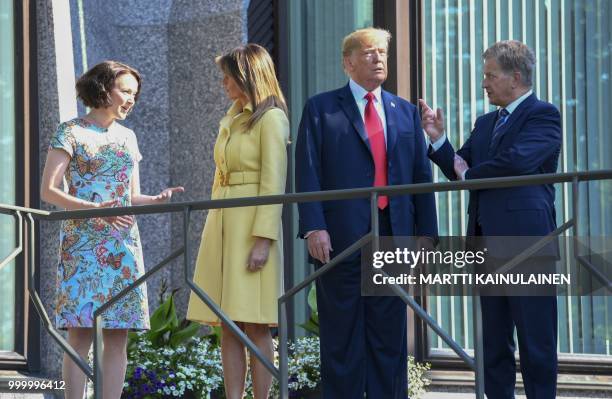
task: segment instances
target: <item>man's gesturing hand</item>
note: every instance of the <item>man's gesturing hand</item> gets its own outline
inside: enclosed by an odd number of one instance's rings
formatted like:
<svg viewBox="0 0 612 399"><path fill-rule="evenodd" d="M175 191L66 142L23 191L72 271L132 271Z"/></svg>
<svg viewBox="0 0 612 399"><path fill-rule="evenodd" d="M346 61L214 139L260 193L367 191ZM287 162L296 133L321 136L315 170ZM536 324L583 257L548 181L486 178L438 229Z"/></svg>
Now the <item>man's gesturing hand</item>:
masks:
<svg viewBox="0 0 612 399"><path fill-rule="evenodd" d="M423 129L430 139L432 143L436 142L443 134L444 130L444 114L441 108L437 108L435 113L427 104L423 99L419 99L419 103L421 107L421 123Z"/></svg>

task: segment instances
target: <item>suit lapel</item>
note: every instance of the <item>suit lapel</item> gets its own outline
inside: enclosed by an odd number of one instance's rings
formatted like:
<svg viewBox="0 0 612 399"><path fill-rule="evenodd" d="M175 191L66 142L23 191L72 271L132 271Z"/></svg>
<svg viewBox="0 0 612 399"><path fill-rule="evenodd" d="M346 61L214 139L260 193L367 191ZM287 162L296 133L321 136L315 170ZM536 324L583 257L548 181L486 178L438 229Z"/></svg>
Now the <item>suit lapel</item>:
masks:
<svg viewBox="0 0 612 399"><path fill-rule="evenodd" d="M510 129L514 123L521 118L521 115L535 102L536 98L535 94L531 94L531 95L521 102L515 110L511 113L507 122L501 127L496 139L494 143L490 143L490 148L491 154L494 154L506 134ZM493 133L493 129L490 130L489 140L491 140Z"/></svg>
<svg viewBox="0 0 612 399"><path fill-rule="evenodd" d="M354 98L352 93L348 84L340 92L339 99L341 106L347 117L362 140L367 147L371 153L370 146L367 134L365 130L365 126Z"/></svg>
<svg viewBox="0 0 612 399"><path fill-rule="evenodd" d="M387 127L387 154L391 154L394 147L397 141L396 109L396 105L392 98L390 94L383 90L382 89L381 94L382 101L384 106L386 123Z"/></svg>
<svg viewBox="0 0 612 399"><path fill-rule="evenodd" d="M485 117L487 118L483 123L482 146L481 144L480 149L480 159L489 159L489 149L491 144L492 134L496 120L496 116L497 112L491 112Z"/></svg>

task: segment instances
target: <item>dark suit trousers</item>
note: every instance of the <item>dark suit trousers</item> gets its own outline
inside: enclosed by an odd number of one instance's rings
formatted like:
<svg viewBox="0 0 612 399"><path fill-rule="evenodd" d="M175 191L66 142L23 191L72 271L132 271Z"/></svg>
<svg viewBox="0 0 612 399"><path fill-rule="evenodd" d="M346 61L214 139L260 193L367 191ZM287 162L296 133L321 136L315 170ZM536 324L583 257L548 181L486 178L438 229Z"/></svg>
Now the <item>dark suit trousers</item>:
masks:
<svg viewBox="0 0 612 399"><path fill-rule="evenodd" d="M557 365L557 303L556 296L481 296L483 328L483 339L485 375L485 393L489 399L514 399L515 380L516 376L514 330L516 326L518 340L521 371L527 399L554 399L556 395ZM536 260L533 264L527 263L519 270L524 273L530 270L535 271L555 270L553 259L549 264L542 260Z"/></svg>
<svg viewBox="0 0 612 399"><path fill-rule="evenodd" d="M355 260L339 264L324 276L317 280L317 300L320 326L322 390L324 399L363 399L365 393L367 398L376 399L402 399L407 397L407 309L403 301L397 297L361 297L361 272L360 257ZM392 235L388 208L384 211L379 211L380 221L380 235Z"/></svg>
<svg viewBox="0 0 612 399"><path fill-rule="evenodd" d="M527 399L554 399L556 395L557 363L557 302L555 296L507 297L481 296L483 323L485 379L485 393L489 399L514 399L515 375L515 346L513 334L516 325L519 347L520 363Z"/></svg>

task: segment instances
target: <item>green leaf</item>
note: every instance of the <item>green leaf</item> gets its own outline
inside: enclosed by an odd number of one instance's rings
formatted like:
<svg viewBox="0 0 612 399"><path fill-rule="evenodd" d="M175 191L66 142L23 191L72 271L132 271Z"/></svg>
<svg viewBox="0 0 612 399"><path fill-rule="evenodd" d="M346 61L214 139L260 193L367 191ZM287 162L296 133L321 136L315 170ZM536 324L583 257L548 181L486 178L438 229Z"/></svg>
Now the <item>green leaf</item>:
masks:
<svg viewBox="0 0 612 399"><path fill-rule="evenodd" d="M138 341L138 335L137 333L133 331L129 331L128 334L128 341L127 348L128 352L131 350L135 349L135 347Z"/></svg>
<svg viewBox="0 0 612 399"><path fill-rule="evenodd" d="M212 334L214 338L214 343L217 345L221 345L222 331L222 327L220 326L215 326L213 327L212 328L213 334Z"/></svg>
<svg viewBox="0 0 612 399"><path fill-rule="evenodd" d="M316 286L314 283L308 293L308 297L307 301L311 311L316 313L318 312L317 308L316 293Z"/></svg>
<svg viewBox="0 0 612 399"><path fill-rule="evenodd" d="M179 330L172 333L171 334L169 341L170 346L175 347L187 341L192 337L196 335L200 327L199 323L191 322L184 328Z"/></svg>
<svg viewBox="0 0 612 399"><path fill-rule="evenodd" d="M128 341L134 341L138 339L138 334L134 331L128 331Z"/></svg>
<svg viewBox="0 0 612 399"><path fill-rule="evenodd" d="M164 346L165 343L164 338L165 334L167 334L170 329L168 324L166 326L158 330L154 331L150 331L145 334L148 341L149 340L150 341L153 347L158 348Z"/></svg>
<svg viewBox="0 0 612 399"><path fill-rule="evenodd" d="M170 321L170 327L171 327L170 331L172 331L177 328L178 328L179 324L179 322L176 311L173 298L174 298L174 291L170 296L168 300L170 303L170 307L168 315L168 317Z"/></svg>
<svg viewBox="0 0 612 399"><path fill-rule="evenodd" d="M154 347L158 348L164 345L168 341L165 338L168 334L179 326L173 299L173 295L170 295L155 311L150 318L151 329L145 335L147 339L151 342Z"/></svg>
<svg viewBox="0 0 612 399"><path fill-rule="evenodd" d="M319 327L318 323L316 324L310 319L305 323L298 325L307 331L313 334L318 336L319 334Z"/></svg>
<svg viewBox="0 0 612 399"><path fill-rule="evenodd" d="M151 316L150 318L151 332L160 330L166 327L166 326L170 320L170 312L173 305L172 295L167 300L158 307ZM176 318L176 312L175 315Z"/></svg>

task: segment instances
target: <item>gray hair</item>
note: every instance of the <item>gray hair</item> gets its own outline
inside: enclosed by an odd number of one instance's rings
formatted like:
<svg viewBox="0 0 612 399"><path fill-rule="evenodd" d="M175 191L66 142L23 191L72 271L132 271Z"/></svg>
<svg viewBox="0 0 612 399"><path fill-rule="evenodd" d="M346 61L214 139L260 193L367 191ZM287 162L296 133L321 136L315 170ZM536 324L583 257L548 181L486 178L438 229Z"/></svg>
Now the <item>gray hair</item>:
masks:
<svg viewBox="0 0 612 399"><path fill-rule="evenodd" d="M494 59L505 73L519 72L521 75L521 81L525 86L530 87L533 85L533 72L536 62L535 54L528 46L521 42L516 40L503 40L495 43L484 52L482 56L483 60Z"/></svg>

